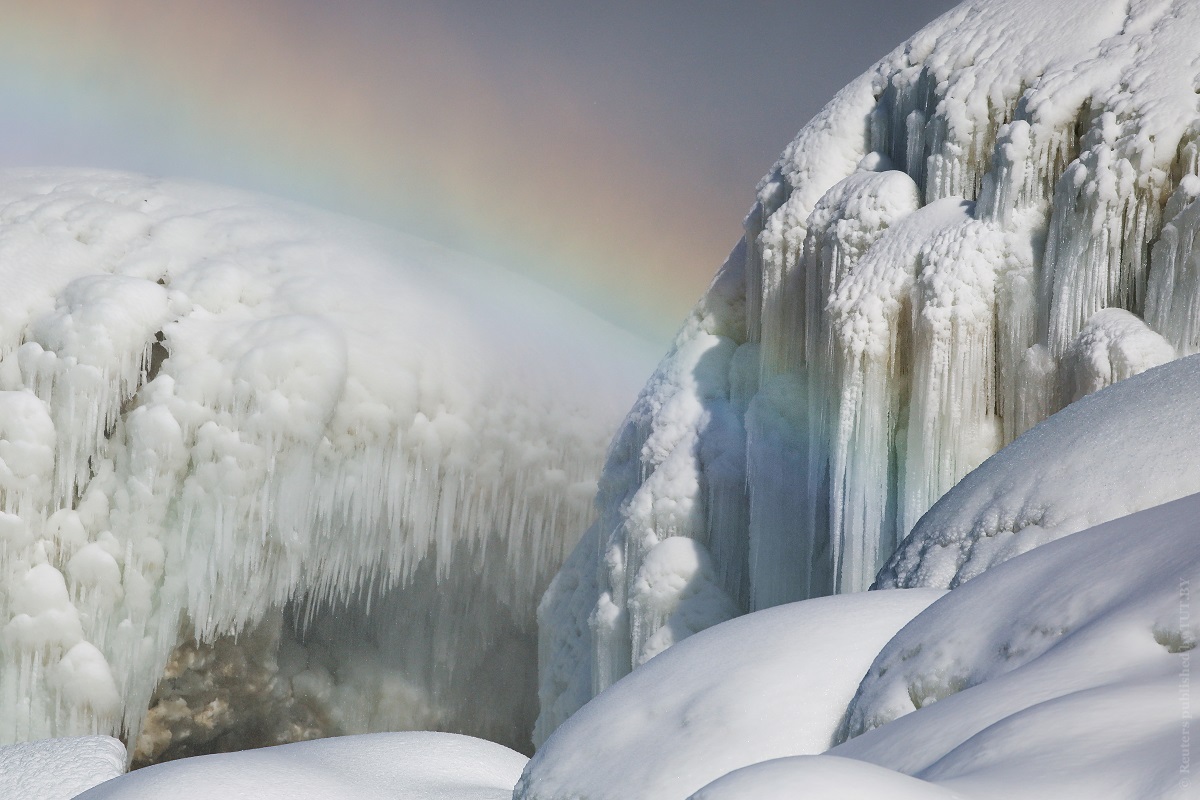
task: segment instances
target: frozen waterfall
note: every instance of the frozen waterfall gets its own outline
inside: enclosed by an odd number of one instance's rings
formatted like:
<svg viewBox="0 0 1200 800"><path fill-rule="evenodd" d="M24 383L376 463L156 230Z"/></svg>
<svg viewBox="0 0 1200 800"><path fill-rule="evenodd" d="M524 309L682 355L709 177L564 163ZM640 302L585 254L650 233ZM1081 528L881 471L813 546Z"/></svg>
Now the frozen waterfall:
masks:
<svg viewBox="0 0 1200 800"><path fill-rule="evenodd" d="M535 685L534 603L575 536L587 525L603 451L648 363L632 339L528 282L433 247L358 224L216 188L101 172L28 171L0 174L0 555L0 742L89 733L124 734L140 759L370 730L425 728L464 731L527 747Z"/></svg>
<svg viewBox="0 0 1200 800"><path fill-rule="evenodd" d="M689 619L666 638L740 613L806 597L866 589L897 545L938 498L999 448L1071 401L1181 355L1200 352L1200 67L1200 6L1183 0L974 0L937 19L843 91L802 130L761 184L740 241L645 389L610 451L597 499L600 518L550 586L539 608L542 712L534 737L541 741L581 703L638 665L670 619ZM652 578L674 590L657 592L652 611L638 596ZM673 537L689 537L694 547L664 549Z"/></svg>

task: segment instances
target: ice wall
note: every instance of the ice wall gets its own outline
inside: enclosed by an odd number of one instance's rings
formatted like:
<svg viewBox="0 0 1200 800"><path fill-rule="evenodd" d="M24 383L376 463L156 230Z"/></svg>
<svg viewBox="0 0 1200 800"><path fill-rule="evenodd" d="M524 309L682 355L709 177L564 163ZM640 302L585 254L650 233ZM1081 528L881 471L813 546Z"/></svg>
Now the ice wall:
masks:
<svg viewBox="0 0 1200 800"><path fill-rule="evenodd" d="M894 549L935 501L988 456L1073 399L1200 347L1198 263L1192 252L1199 231L1200 7L1183 0L978 0L964 3L921 31L840 93L798 135L759 186L743 238L650 382L610 454L597 498L602 523L552 585L540 606L543 714L536 737L545 737L584 695L566 675L588 675L593 693L629 671L657 622L631 601L630 589L655 547L671 536L689 536L713 555L720 586L744 611L810 596L866 589Z"/></svg>
<svg viewBox="0 0 1200 800"><path fill-rule="evenodd" d="M636 342L528 282L429 246L362 225L220 189L117 174L39 171L0 174L0 742L89 733L122 733L132 745L169 662L140 751L151 758L208 732L252 732L258 707L275 699L305 706L278 738L408 727L436 727L494 735L520 745L533 721L509 711L534 706L534 604L568 545L593 515L590 502L603 452L645 365Z"/></svg>

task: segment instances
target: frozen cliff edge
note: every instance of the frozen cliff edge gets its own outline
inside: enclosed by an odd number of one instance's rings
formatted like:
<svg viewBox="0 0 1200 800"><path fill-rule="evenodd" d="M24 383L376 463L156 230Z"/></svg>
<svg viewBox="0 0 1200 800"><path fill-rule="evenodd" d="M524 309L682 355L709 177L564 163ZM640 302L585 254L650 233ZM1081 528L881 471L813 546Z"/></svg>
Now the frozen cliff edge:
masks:
<svg viewBox="0 0 1200 800"><path fill-rule="evenodd" d="M736 614L811 596L864 589L922 515L969 471L1041 420L1081 396L1200 348L1200 271L1191 251L1200 229L1200 7L1179 0L979 1L964 3L924 29L836 96L799 134L761 184L742 239L687 322L613 443L597 497L599 520L553 582L539 609L541 715L534 738L541 741L576 708L674 639ZM674 536L696 541L686 553L654 554Z"/></svg>
<svg viewBox="0 0 1200 800"><path fill-rule="evenodd" d="M569 545L594 515L589 504L606 445L648 365L634 340L518 277L372 227L224 189L110 173L62 170L0 173L0 743L90 733L123 734L142 760L330 734L403 728L443 728L527 746L535 686L534 604Z"/></svg>

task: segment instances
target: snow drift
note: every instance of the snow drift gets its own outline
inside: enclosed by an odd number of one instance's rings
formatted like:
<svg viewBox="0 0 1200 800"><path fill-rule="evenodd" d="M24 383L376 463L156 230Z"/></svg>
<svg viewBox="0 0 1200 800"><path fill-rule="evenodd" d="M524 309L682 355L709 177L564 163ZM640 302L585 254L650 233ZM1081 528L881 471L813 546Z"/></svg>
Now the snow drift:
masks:
<svg viewBox="0 0 1200 800"><path fill-rule="evenodd" d="M904 625L944 593L927 589L874 592L809 600L769 609L716 625L647 662L595 698L556 731L531 759L513 795L516 800L614 800L633 797L681 800L710 781L741 766L784 756L821 753L832 746L847 706L866 671L884 644Z"/></svg>
<svg viewBox="0 0 1200 800"><path fill-rule="evenodd" d="M1197 534L1200 495L1193 495L1059 539L990 569L932 605L892 639L875 660L850 705L842 735L851 739L829 751L831 755L860 759L940 784L966 797L1181 798L1196 796L1190 767L1192 658L1200 633L1191 600L1200 574L1200 538Z"/></svg>
<svg viewBox="0 0 1200 800"><path fill-rule="evenodd" d="M0 742L87 733L125 733L144 759L334 733L414 727L466 730L523 746L532 723L534 603L570 540L588 523L596 471L642 362L637 343L534 285L458 256L359 224L211 187L102 172L36 171L0 175L0 565Z"/></svg>
<svg viewBox="0 0 1200 800"><path fill-rule="evenodd" d="M81 800L157 800L174 797L196 800L224 800L231 797L250 797L271 800L507 800L527 758L492 742L459 735L427 732L403 732L338 737L241 752L194 757L147 767L101 784L79 796Z"/></svg>
<svg viewBox="0 0 1200 800"><path fill-rule="evenodd" d="M1193 248L1200 229L1200 35L1200 6L1181 0L973 0L935 21L846 88L803 129L760 185L744 234L645 389L613 444L596 496L600 520L552 584L540 607L541 741L579 705L631 670L669 619L689 616L692 602L747 611L806 597L866 589L897 545L941 496L990 455L1072 400L1174 358L1200 351L1200 274ZM690 537L712 560L701 595L658 596L650 606L639 597L657 548L672 537Z"/></svg>

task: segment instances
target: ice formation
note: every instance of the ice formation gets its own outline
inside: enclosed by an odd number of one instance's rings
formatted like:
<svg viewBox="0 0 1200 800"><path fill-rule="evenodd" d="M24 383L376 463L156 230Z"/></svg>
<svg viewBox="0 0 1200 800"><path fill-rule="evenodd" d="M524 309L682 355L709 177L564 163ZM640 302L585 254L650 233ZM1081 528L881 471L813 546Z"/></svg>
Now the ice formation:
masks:
<svg viewBox="0 0 1200 800"><path fill-rule="evenodd" d="M532 725L535 601L571 539L589 522L596 470L644 363L636 342L530 283L424 244L348 221L215 188L112 173L37 170L0 176L0 742L87 733L120 733L147 758L218 746L203 739L254 731L260 705L274 703L275 723L255 744L333 733L415 727L466 730L523 745Z"/></svg>
<svg viewBox="0 0 1200 800"><path fill-rule="evenodd" d="M668 537L689 536L712 555L717 586L743 612L820 594L866 589L899 542L942 495L994 452L1074 399L1179 356L1200 351L1200 260L1193 247L1200 232L1200 5L1183 0L970 0L932 23L846 88L801 131L760 185L741 240L680 333L614 442L596 497L601 519L551 586L540 609L542 739L579 704L631 670L664 614L646 615L632 599L647 557Z"/></svg>

